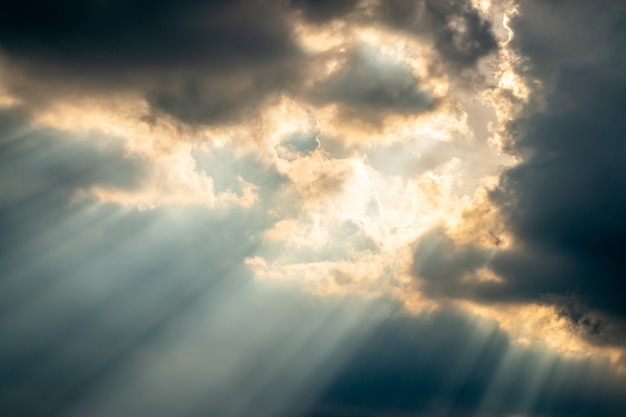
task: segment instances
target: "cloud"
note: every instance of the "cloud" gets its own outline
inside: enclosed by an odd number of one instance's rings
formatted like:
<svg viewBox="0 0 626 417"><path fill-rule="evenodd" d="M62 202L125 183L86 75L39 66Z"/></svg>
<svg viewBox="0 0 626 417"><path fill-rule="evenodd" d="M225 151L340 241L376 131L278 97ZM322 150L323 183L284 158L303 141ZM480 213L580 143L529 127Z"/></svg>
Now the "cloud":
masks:
<svg viewBox="0 0 626 417"><path fill-rule="evenodd" d="M355 118L372 122L382 118L389 114L413 115L422 113L433 109L435 100L425 91L421 91L419 80L408 63L391 56L386 56L373 48L362 47L354 49L337 57L342 63L338 69L312 87L311 98L314 103L338 105L343 117L348 119Z"/></svg>
<svg viewBox="0 0 626 417"><path fill-rule="evenodd" d="M425 289L439 296L466 298L481 302L540 302L554 305L558 314L569 319L576 332L593 343L624 345L616 330L624 327L626 312L620 295L626 290L622 277L626 274L626 254L622 243L626 238L626 222L623 215L626 209L626 156L623 143L626 127L622 116L626 94L622 40L624 36L624 7L616 2L605 2L592 10L583 2L561 3L524 2L511 24L515 34L511 45L524 58L516 68L533 86L533 98L519 116L507 124L509 139L504 149L519 159L519 163L503 171L495 188L490 191L490 202L497 210L511 241L502 247L489 249L478 242L455 243L445 232L436 231L420 240L415 251L415 273L426 280ZM552 20L574 27L578 23L590 21L590 26L585 28L585 48L574 47L581 33L552 27ZM478 282L464 279L483 267L493 271L503 282ZM579 294L574 300L569 294Z"/></svg>
<svg viewBox="0 0 626 417"><path fill-rule="evenodd" d="M13 93L28 100L31 105L56 99L55 84L61 84L66 93L79 94L85 90L105 94L115 91L147 92L147 99L155 111L171 115L188 124L212 124L228 122L237 116L247 116L246 109L255 108L248 98L255 97L258 106L277 85L271 78L285 76L277 73L286 61L298 53L296 45L291 40L287 12L277 1L210 1L192 0L176 3L165 1L148 2L135 0L130 2L115 1L97 3L67 2L55 5L36 1L9 7L1 18L0 45L10 64L7 77Z"/></svg>
<svg viewBox="0 0 626 417"><path fill-rule="evenodd" d="M623 241L626 237L626 223L622 214L626 208L626 160L622 140L626 132L626 126L622 116L626 91L625 63L623 59L624 9L618 2L603 2L592 12L584 3L576 2L566 5L557 3L542 5L534 1L522 6L517 25L517 45L528 60L528 76L553 72L553 79L545 81L545 110L536 112L511 124L513 141L509 145L510 151L523 157L522 163L502 174L499 186L493 193L493 201L500 207L508 225L527 253L544 253L552 262L534 262L532 268L540 279L520 273L515 273L513 264L503 261L498 271L516 283L531 281L535 294L550 291L580 291L591 308L626 319L626 312L618 294L626 289L621 278L626 272ZM589 48L576 49L561 47L566 43L575 44L578 34L571 31L556 31L546 25L531 25L523 16L556 16L562 12L574 23L591 18L592 25L587 29Z"/></svg>
<svg viewBox="0 0 626 417"><path fill-rule="evenodd" d="M86 3L74 1L53 5L43 1L33 1L9 7L3 15L1 23L0 41L6 53L19 59L41 64L47 70L83 71L87 74L118 76L129 70L157 72L167 68L191 68L216 71L228 70L242 64L260 63L280 57L291 49L284 14L277 7L277 2L257 0L251 2L212 0L189 0L175 3L164 1L148 2L141 0L134 0L130 2L117 1ZM240 27L246 27L246 31L239 31Z"/></svg>
<svg viewBox="0 0 626 417"><path fill-rule="evenodd" d="M315 23L326 23L330 20L336 19L344 16L354 10L360 0L291 0L291 4L301 10L304 17L308 20Z"/></svg>
<svg viewBox="0 0 626 417"><path fill-rule="evenodd" d="M265 0L243 1L188 0L174 4L166 1L147 2L135 0L129 2L114 1L89 3L71 2L56 5L35 1L9 7L0 19L0 50L3 56L2 74L9 93L37 109L72 96L91 95L106 97L114 93L141 95L149 105L148 113L141 116L153 119L166 116L190 126L216 126L227 125L258 117L264 107L286 95L319 103L338 103L346 114L366 120L378 117L377 112L419 113L434 107L430 93L421 89L423 82L404 64L355 49L349 36L344 39L350 52L344 55L345 67L310 91L306 81L319 76L319 69L325 65L318 57L307 54L294 35L304 20L322 24L358 9L357 1L322 2ZM489 26L469 4L424 2L406 21L396 19L404 6L402 2L385 3L380 12L358 21L365 25L379 25L406 30L405 34L428 42L433 41L439 54L433 60L445 59L466 68L474 67L477 59L492 52L495 46Z"/></svg>
<svg viewBox="0 0 626 417"><path fill-rule="evenodd" d="M432 37L436 49L445 60L455 68L460 70L473 67L479 59L497 50L498 46L489 21L485 20L470 1L447 1L425 0L420 1L400 0L380 1L378 12L381 16L381 21L390 26L411 33L423 34L427 37Z"/></svg>

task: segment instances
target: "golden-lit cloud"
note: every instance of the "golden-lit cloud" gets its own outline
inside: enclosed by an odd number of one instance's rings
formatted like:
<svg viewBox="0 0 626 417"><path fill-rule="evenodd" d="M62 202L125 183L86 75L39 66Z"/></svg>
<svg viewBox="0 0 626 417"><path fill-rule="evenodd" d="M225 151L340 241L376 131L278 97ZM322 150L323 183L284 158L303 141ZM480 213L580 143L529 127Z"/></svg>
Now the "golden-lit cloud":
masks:
<svg viewBox="0 0 626 417"><path fill-rule="evenodd" d="M618 365L623 353L622 349L611 347L596 346L589 343L579 337L571 331L571 327L567 319L559 316L553 306L532 303L528 304L505 304L483 305L475 303L462 303L463 307L473 314L492 320L496 320L499 326L507 332L516 342L530 346L539 346L570 357L595 358L605 358Z"/></svg>

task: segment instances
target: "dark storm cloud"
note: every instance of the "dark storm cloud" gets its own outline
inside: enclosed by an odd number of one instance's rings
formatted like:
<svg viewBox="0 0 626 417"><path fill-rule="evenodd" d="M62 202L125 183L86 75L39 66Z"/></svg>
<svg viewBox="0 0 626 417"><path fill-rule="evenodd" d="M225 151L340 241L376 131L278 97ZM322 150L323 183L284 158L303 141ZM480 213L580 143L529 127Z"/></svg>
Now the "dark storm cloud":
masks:
<svg viewBox="0 0 626 417"><path fill-rule="evenodd" d="M553 252L544 249L531 251L526 248L507 250L489 249L470 243L463 244L457 243L447 234L445 229L441 228L430 231L419 239L415 247L413 269L415 275L423 279L425 293L434 297L455 297L472 299L485 302L504 301L510 302L538 299L540 294L559 290L559 286L566 286L577 272L573 266ZM482 267L494 272L505 281L480 281L479 271Z"/></svg>
<svg viewBox="0 0 626 417"><path fill-rule="evenodd" d="M203 76L199 74L176 77L177 79L150 89L146 95L146 100L157 113L152 116L158 116L158 112L163 112L189 125L216 124L225 124L247 119L256 115L262 106L268 104L273 104L294 76L287 68L273 68L266 71L259 70L252 72L245 70L225 75Z"/></svg>
<svg viewBox="0 0 626 417"><path fill-rule="evenodd" d="M428 93L420 90L420 81L406 62L393 62L391 58L383 55L378 51L365 47L357 48L337 57L344 61L341 68L313 87L312 100L317 103L333 103L338 105L345 117L352 118L357 118L374 122L391 113L396 114L417 114L432 110L435 104L434 99L430 97Z"/></svg>
<svg viewBox="0 0 626 417"><path fill-rule="evenodd" d="M133 88L149 92L147 97L154 110L169 114L189 124L206 124L225 123L247 115L249 111L264 103L270 93L285 88L292 77L284 66L299 53L291 38L287 11L280 2L268 0L231 1L186 0L181 2L132 0L97 2L70 1L52 4L43 0L9 4L0 17L0 48L9 58L13 93L30 99L31 104L68 93L62 88L54 90L55 85L60 84L71 93L82 89L104 91Z"/></svg>
<svg viewBox="0 0 626 417"><path fill-rule="evenodd" d="M391 0L380 2L379 11L381 21L392 27L414 34L421 34L433 39L436 49L448 63L460 70L473 67L479 59L497 50L497 42L489 22L481 18L479 11L468 0L454 1L423 0L419 1L409 0Z"/></svg>
<svg viewBox="0 0 626 417"><path fill-rule="evenodd" d="M286 2L275 0L230 1L220 0L149 1L145 0L88 2L73 0L52 4L46 1L33 0L7 5L0 19L0 42L6 52L13 56L67 70L113 71L117 74L138 67L145 69L176 67L206 68L227 70L235 64L254 64L277 59L293 51L290 35L288 11L301 9L306 19L321 21L343 16L356 8L357 0L318 1L304 0L293 0ZM431 33L443 54L455 62L473 64L476 59L494 50L497 46L488 22L481 19L478 12L469 1L422 1L393 0L380 2L380 20L393 26L422 34Z"/></svg>
<svg viewBox="0 0 626 417"><path fill-rule="evenodd" d="M292 47L288 36L289 30L277 2L260 0L246 1L215 0L151 1L143 0L121 1L81 1L73 0L53 3L35 0L6 5L0 20L0 44L9 55L54 69L71 72L87 71L114 76L124 75L126 71L148 70L153 71L168 68L191 68L216 71L229 69L236 65L267 62L285 55Z"/></svg>
<svg viewBox="0 0 626 417"><path fill-rule="evenodd" d="M220 1L216 0L150 1L145 0L88 2L70 1L53 3L36 0L6 5L0 18L0 51L5 55L3 77L11 93L25 100L32 106L41 106L55 100L94 91L103 94L118 91L144 92L151 109L151 117L167 114L189 125L227 124L251 117L263 106L281 94L300 96L303 82L318 63L303 53L295 42L292 31L299 14L307 21L323 24L356 11L357 0L332 1L284 0ZM461 68L472 67L479 58L495 50L495 42L489 26L467 2L416 2L394 1L381 4L379 11L366 19L369 23L382 24L401 29L410 35L431 39L445 60ZM429 99L416 90L419 83L396 68L389 69L397 84L382 80L380 70L372 71L368 64L354 57L343 76L354 76L336 98L347 106L354 105L353 114L380 106L381 111L419 111L428 107ZM366 68L363 73L355 73L354 65ZM357 80L363 87L354 86Z"/></svg>
<svg viewBox="0 0 626 417"><path fill-rule="evenodd" d="M503 302L508 303L530 302L554 306L558 315L568 320L570 331L596 345L626 346L626 321L619 315L593 304L589 290L584 291L580 283L592 279L598 271L566 254L543 247L532 247L526 246L508 250L489 249L471 244L459 244L453 241L443 229L435 229L418 240L414 253L413 273L421 280L421 289L427 296L440 299L458 298L471 300L481 303ZM500 280L486 279L481 273L493 272Z"/></svg>
<svg viewBox="0 0 626 417"><path fill-rule="evenodd" d="M626 319L626 308L622 295L626 290L626 217L626 118L626 61L623 56L626 37L626 8L623 3L603 1L593 5L579 2L544 4L536 2L523 3L518 20L514 21L517 48L529 59L528 75L553 73L552 80L544 80L549 91L545 110L517 121L510 126L514 140L508 145L512 153L525 156L523 163L507 171L501 178L499 187L493 194L493 200L500 206L508 224L528 252L549 252L558 268L551 270L544 268L544 279L534 281L535 291L578 291L591 308ZM570 18L572 24L589 21L589 28L581 27L576 31L558 31L527 21L524 17L535 18L540 14L555 19ZM585 47L578 50L573 46L581 31L588 34ZM506 275L511 269L503 262L499 270ZM573 43L560 54L560 46L569 42ZM527 279L519 275L513 279Z"/></svg>
<svg viewBox="0 0 626 417"><path fill-rule="evenodd" d="M520 4L519 15L511 21L515 36L512 44L526 60L519 70L530 80L539 78L541 87L535 87L535 96L546 94L545 106L541 109L532 99L524 116L510 123L511 141L507 143L507 151L523 159L521 163L503 173L490 199L497 205L517 243L513 249L497 251L489 261L466 255L476 250L471 247L455 247L442 238L437 247L447 255L428 259L419 254L426 241L420 244L416 253L416 270L429 281L429 271L453 268L447 279L452 283L444 294L486 300L533 300L556 305L558 311L589 339L601 343L624 344L623 331L626 320L626 306L622 297L626 289L626 170L626 61L623 56L626 37L626 8L623 3L604 1L593 5L583 2L530 2ZM502 283L461 283L460 276L473 273L477 262L482 262L506 281ZM426 285L433 290L443 286L431 281ZM571 302L570 294L577 294L577 302Z"/></svg>
<svg viewBox="0 0 626 417"><path fill-rule="evenodd" d="M291 0L291 4L302 11L304 17L308 20L317 23L321 23L338 18L342 17L354 10L360 0Z"/></svg>

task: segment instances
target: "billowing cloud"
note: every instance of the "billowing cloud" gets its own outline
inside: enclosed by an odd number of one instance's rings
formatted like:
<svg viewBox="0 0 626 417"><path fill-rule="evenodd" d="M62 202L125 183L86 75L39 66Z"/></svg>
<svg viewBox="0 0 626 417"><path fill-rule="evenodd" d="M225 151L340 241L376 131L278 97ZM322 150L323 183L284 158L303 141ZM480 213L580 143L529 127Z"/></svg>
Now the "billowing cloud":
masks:
<svg viewBox="0 0 626 417"><path fill-rule="evenodd" d="M481 58L496 50L498 46L497 41L491 29L491 23L484 19L471 1L445 1L427 0L421 1L399 0L381 1L377 11L381 14L384 22L394 28L411 32L423 33L427 36L433 38L435 46L443 57L461 69L473 66Z"/></svg>
<svg viewBox="0 0 626 417"><path fill-rule="evenodd" d="M54 5L43 2L32 2L11 6L2 17L0 37L1 48L15 68L6 75L14 93L33 102L53 100L51 94L79 94L83 90L105 94L111 90L134 90L139 94L145 91L147 100L155 111L163 112L191 124L210 124L227 122L247 115L246 109L253 108L278 86L275 80L291 78L287 69L281 70L285 61L297 54L297 47L290 39L286 12L276 1L187 1L180 3L161 1L147 3L142 1L93 3L72 2Z"/></svg>
<svg viewBox="0 0 626 417"><path fill-rule="evenodd" d="M134 92L144 97L150 109L146 117L152 118L166 115L191 126L231 124L258 116L262 108L283 95L310 96L305 80L318 76L325 63L308 55L293 35L302 19L318 23L327 22L358 9L359 21L366 27L380 24L391 29L418 30L414 33L426 43L433 42L440 59L453 60L464 67L473 67L478 59L493 51L496 45L488 24L471 5L438 4L426 2L409 13L402 12L405 6L401 4L378 5L374 15L364 13L368 8L356 1L324 2L265 0L227 2L194 0L175 4L165 1L146 3L141 1L51 5L39 2L10 6L0 22L0 49L7 64L2 71L11 93L35 106L57 101L64 96L90 94L108 95L112 91ZM349 44L351 52L344 55L345 67L314 88L312 100L345 104L346 113L365 119L379 118L390 110L418 113L429 108L432 100L428 91L421 91L419 78L402 62L390 63L388 57L376 55L375 49L367 53ZM432 39L428 36L433 28L445 28ZM403 22L394 17L401 13L409 20Z"/></svg>
<svg viewBox="0 0 626 417"><path fill-rule="evenodd" d="M520 117L508 124L507 151L520 158L520 163L504 172L490 195L492 204L498 209L515 244L506 248L481 249L474 244L456 244L444 234L435 239L427 235L416 248L416 273L427 281L426 288L442 290L440 295L483 300L516 302L522 300L552 304L587 339L600 344L623 344L624 308L619 295L623 293L624 253L623 189L626 177L622 139L626 131L622 119L625 79L622 72L623 6L613 2L604 2L592 11L580 2L572 4L527 2L521 6L511 24L516 35L511 44L525 59L517 70L534 83L534 99ZM595 16L583 48L577 41L579 33L557 29L550 23L557 15L570 26L588 20L589 15ZM487 268L500 278L500 282L463 281L480 268ZM424 251L433 246L436 256L429 256ZM455 285L443 284L450 279Z"/></svg>
<svg viewBox="0 0 626 417"><path fill-rule="evenodd" d="M510 145L512 151L524 156L523 162L503 175L499 186L493 195L494 201L501 206L508 223L528 251L548 253L559 266L552 270L545 269L545 278L536 284L536 291L556 290L563 291L580 289L593 307L622 316L626 313L618 295L624 290L622 276L626 271L622 242L626 234L622 213L626 202L623 191L626 179L622 138L626 131L622 116L626 84L623 68L624 8L617 3L603 2L593 13L595 22L604 22L607 26L596 24L587 47L578 49L560 47L567 42L575 43L567 31L556 35L553 29L542 25L519 31L519 48L530 59L529 74L551 73L552 78L544 81L545 109L511 124L515 140ZM574 22L581 22L590 11L580 2L565 7L558 4L539 5L533 2L527 5L529 16L537 13L554 14L563 8ZM529 23L521 16L518 25L523 28ZM507 265L502 265L503 274L509 271Z"/></svg>
<svg viewBox="0 0 626 417"><path fill-rule="evenodd" d="M308 20L319 23L345 16L347 14L354 10L360 0L316 0L292 0L291 4L301 10L305 18Z"/></svg>

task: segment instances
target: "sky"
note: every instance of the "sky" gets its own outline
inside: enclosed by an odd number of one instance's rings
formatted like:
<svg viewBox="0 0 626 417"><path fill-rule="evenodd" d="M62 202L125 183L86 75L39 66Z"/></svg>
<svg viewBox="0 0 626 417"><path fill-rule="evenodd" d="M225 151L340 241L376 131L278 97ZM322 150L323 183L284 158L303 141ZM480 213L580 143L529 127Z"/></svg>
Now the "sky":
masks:
<svg viewBox="0 0 626 417"><path fill-rule="evenodd" d="M76 0L56 1L33 0L7 3L0 14L0 415L16 417L519 417L626 417L626 3L616 0Z"/></svg>

